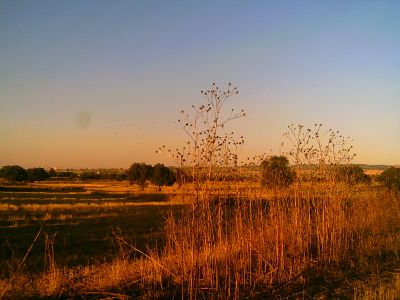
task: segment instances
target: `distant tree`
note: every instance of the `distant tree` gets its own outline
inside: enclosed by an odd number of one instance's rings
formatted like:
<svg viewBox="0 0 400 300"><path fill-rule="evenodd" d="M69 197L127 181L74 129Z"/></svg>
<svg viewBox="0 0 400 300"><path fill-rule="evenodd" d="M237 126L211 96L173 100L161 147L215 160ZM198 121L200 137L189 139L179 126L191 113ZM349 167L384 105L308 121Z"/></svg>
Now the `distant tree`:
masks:
<svg viewBox="0 0 400 300"><path fill-rule="evenodd" d="M28 175L25 169L20 166L16 165L12 165L14 166L5 166L0 169L0 177L4 178L10 182L13 183L22 181L26 181L28 179Z"/></svg>
<svg viewBox="0 0 400 300"><path fill-rule="evenodd" d="M26 171L28 175L28 180L32 182L33 181L42 181L47 179L51 177L49 175L44 168L29 168L31 169L27 169Z"/></svg>
<svg viewBox="0 0 400 300"><path fill-rule="evenodd" d="M400 168L392 167L390 167L383 172L379 175L378 180L391 190L395 190L400 191Z"/></svg>
<svg viewBox="0 0 400 300"><path fill-rule="evenodd" d="M360 166L356 165L340 165L338 166L337 166L334 172L335 174L336 180L342 182L352 185L356 184L363 183L369 184L371 181L370 175L369 177Z"/></svg>
<svg viewBox="0 0 400 300"><path fill-rule="evenodd" d="M129 179L131 185L134 183L138 184L143 190L144 188L147 180L151 179L153 169L151 165L148 165L144 163L133 163L127 172L127 175Z"/></svg>
<svg viewBox="0 0 400 300"><path fill-rule="evenodd" d="M48 172L48 174L50 178L53 177L57 177L57 173L54 168L51 168Z"/></svg>
<svg viewBox="0 0 400 300"><path fill-rule="evenodd" d="M262 161L260 166L261 170L261 185L268 187L278 187L289 186L294 181L296 173L290 168L288 159L284 156L272 156Z"/></svg>
<svg viewBox="0 0 400 300"><path fill-rule="evenodd" d="M117 173L115 176L115 180L120 181L126 180L127 178L127 177L126 173Z"/></svg>
<svg viewBox="0 0 400 300"><path fill-rule="evenodd" d="M80 176L81 179L84 180L91 180L98 179L98 175L95 172L91 171L84 171Z"/></svg>
<svg viewBox="0 0 400 300"><path fill-rule="evenodd" d="M153 168L153 174L152 172L151 182L159 187L159 190L161 190L161 186L169 186L173 185L176 180L176 178L174 172L170 169L162 164L156 164Z"/></svg>
<svg viewBox="0 0 400 300"><path fill-rule="evenodd" d="M77 177L78 176L77 173L76 173L72 171L61 171L57 173L57 176L60 178L64 178L73 179Z"/></svg>

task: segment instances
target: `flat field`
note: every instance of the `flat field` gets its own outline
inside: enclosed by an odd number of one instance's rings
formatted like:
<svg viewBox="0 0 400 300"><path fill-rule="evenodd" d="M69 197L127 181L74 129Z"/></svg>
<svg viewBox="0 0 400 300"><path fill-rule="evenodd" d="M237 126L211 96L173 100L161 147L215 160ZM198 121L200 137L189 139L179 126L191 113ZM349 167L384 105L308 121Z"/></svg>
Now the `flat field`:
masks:
<svg viewBox="0 0 400 300"><path fill-rule="evenodd" d="M90 264L109 261L117 256L119 249L115 242L117 235L122 235L127 238L141 250L146 251L147 247L161 246L163 242L162 227L165 218L169 212L175 210L182 205L182 201L175 197L171 197L172 189L161 192L151 186L144 191L120 182L68 183L47 182L39 184L31 184L27 186L0 186L0 268L2 277L11 273L32 243L38 231L42 228L42 233L33 246L23 268L32 272L43 271L45 251L44 241L45 234L54 239L54 245L55 259L58 266L67 267Z"/></svg>
<svg viewBox="0 0 400 300"><path fill-rule="evenodd" d="M400 198L398 193L389 191L377 184L349 186L324 182L295 184L288 188L268 189L261 187L258 182L210 183L196 190L190 184L183 187L163 187L162 191L151 185L142 190L125 182L50 182L0 187L0 298L20 298L35 297L97 299L102 298L125 299L135 298L148 299L192 298L201 297L206 299L277 298L301 299L318 298L395 299L400 297L399 273L400 265Z"/></svg>

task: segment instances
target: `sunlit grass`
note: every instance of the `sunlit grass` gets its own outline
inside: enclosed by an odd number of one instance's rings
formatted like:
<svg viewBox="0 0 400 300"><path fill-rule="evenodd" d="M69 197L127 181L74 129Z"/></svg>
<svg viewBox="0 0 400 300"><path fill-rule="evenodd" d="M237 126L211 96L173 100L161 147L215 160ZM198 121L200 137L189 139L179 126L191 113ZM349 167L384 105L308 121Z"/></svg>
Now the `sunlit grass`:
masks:
<svg viewBox="0 0 400 300"><path fill-rule="evenodd" d="M212 183L200 190L197 199L187 186L175 193L170 192L166 200L148 201L154 195L148 191L142 194L146 201L120 199L121 185L115 198L111 201L112 194L99 198L67 200L51 197L51 193L41 200L35 197L16 199L3 199L0 205L4 220L18 227L31 222L54 222L51 224L84 223L90 220L109 219L118 220L131 209L143 208L142 212L152 207L174 207L175 213L165 214L162 238L163 244L150 247L138 247L135 240L119 230L112 238L116 251L114 258L105 262L68 267L57 266L55 270L31 273L27 270L18 275L10 284L5 276L0 283L3 287L7 284L8 295L53 296L61 294L72 297L79 295L83 297L98 296L123 298L127 295L135 295L146 298L159 297L169 297L173 295L236 298L248 295L260 298L273 298L290 296L308 298L352 297L371 299L395 299L398 294L398 277L394 275L392 280L378 271L381 264L390 263L393 272L400 267L398 252L400 248L400 206L399 195L378 187L361 185L352 187L327 184L302 184L283 189L267 190L254 183L242 183L226 185L222 183ZM375 274L369 282L363 279L367 274ZM20 291L22 282L26 287L25 292ZM95 192L105 194L104 189ZM150 221L152 216L143 216ZM149 237L153 233L142 233ZM132 215L133 221L138 215Z"/></svg>

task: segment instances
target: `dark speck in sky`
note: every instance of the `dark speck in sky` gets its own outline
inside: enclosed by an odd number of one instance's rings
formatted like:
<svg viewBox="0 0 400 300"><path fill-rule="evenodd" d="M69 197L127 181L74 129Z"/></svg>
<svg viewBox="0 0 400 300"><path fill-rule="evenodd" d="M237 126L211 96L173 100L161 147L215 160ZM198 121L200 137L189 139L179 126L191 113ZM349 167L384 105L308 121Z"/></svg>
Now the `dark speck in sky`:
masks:
<svg viewBox="0 0 400 300"><path fill-rule="evenodd" d="M91 114L86 111L81 111L75 115L75 123L77 128L83 130L87 129L91 124Z"/></svg>

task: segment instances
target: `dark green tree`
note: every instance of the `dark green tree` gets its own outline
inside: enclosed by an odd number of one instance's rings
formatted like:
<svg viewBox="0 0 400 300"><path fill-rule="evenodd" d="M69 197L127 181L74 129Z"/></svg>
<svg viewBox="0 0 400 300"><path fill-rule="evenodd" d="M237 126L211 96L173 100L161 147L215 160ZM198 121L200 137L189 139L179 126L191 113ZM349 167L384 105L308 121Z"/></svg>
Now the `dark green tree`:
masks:
<svg viewBox="0 0 400 300"><path fill-rule="evenodd" d="M175 174L174 173L171 169L167 167L162 164L156 164L153 168L153 174L152 172L151 182L159 187L159 190L161 190L161 186L170 186L174 184L176 180Z"/></svg>
<svg viewBox="0 0 400 300"><path fill-rule="evenodd" d="M379 175L378 180L391 190L395 190L400 191L400 168L392 167L390 167L383 172Z"/></svg>
<svg viewBox="0 0 400 300"><path fill-rule="evenodd" d="M50 176L46 171L44 168L29 168L31 169L27 169L26 171L28 175L28 180L32 182L35 181L42 181L47 179L51 177Z"/></svg>
<svg viewBox="0 0 400 300"><path fill-rule="evenodd" d="M0 177L4 178L10 182L13 183L22 181L26 181L28 179L28 175L26 171L23 167L16 165L12 165L14 166L5 166L0 169Z"/></svg>
<svg viewBox="0 0 400 300"><path fill-rule="evenodd" d="M290 168L288 159L284 156L271 156L261 162L260 166L261 172L261 185L268 187L280 187L289 186L294 181L296 173Z"/></svg>
<svg viewBox="0 0 400 300"><path fill-rule="evenodd" d="M150 180L152 175L153 169L151 165L148 165L144 163L133 163L129 169L128 168L127 175L128 177L131 185L134 183L138 184L143 190L144 188L147 180Z"/></svg>
<svg viewBox="0 0 400 300"><path fill-rule="evenodd" d="M337 181L346 183L347 184L352 185L357 184L364 183L368 184L371 183L371 177L366 174L365 174L363 169L358 165L338 165L334 171L335 175Z"/></svg>

